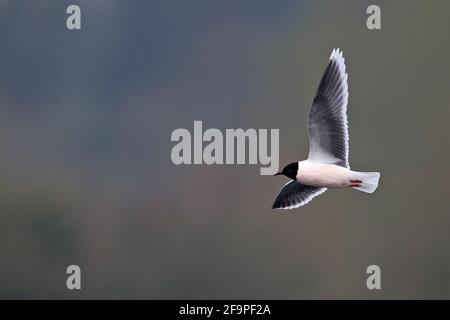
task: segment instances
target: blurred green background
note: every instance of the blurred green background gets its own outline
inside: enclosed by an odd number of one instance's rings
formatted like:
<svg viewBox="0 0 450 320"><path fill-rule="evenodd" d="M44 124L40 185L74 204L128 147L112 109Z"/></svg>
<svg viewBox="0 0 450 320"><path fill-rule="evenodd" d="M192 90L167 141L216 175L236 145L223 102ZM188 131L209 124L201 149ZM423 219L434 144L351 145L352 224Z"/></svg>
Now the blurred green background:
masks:
<svg viewBox="0 0 450 320"><path fill-rule="evenodd" d="M55 1L7 1L0 2L0 298L77 298L212 299L409 298L450 298L450 171L449 167L450 1L228 1L208 0L186 1ZM379 190L371 195L351 190L331 190L304 207L288 212L268 209L286 179L259 175L259 166L174 166L170 160L170 133L178 127L192 130L193 120L202 120L205 128L280 128L280 166L306 157L308 148L306 124L310 104L331 51L335 46L344 50L349 78L350 164L354 170L382 172ZM82 31L68 31L65 25L67 5L77 3L82 9ZM66 266L76 264L82 268L82 291L66 290ZM375 263L382 269L382 290L374 292L366 289L366 268ZM366 8L371 4L381 5L382 30L372 32L366 28Z"/></svg>

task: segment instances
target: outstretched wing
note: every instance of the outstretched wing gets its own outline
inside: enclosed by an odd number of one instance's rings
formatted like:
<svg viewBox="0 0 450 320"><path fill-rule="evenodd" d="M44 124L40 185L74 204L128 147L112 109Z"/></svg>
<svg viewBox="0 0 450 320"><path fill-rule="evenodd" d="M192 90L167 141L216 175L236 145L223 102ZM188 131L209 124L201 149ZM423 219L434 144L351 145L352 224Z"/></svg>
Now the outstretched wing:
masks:
<svg viewBox="0 0 450 320"><path fill-rule="evenodd" d="M347 107L348 99L348 88L345 61L342 52L337 49L332 52L329 63L322 78L318 88L311 108L309 120L309 135L310 147L308 159L326 163L332 163L349 168L348 155L349 150L348 143Z"/></svg>
<svg viewBox="0 0 450 320"><path fill-rule="evenodd" d="M315 187L304 185L294 180L292 180L285 185L284 185L273 204L271 209L288 209L297 208L306 204L312 200L315 197L321 194L327 190L327 188L321 187Z"/></svg>

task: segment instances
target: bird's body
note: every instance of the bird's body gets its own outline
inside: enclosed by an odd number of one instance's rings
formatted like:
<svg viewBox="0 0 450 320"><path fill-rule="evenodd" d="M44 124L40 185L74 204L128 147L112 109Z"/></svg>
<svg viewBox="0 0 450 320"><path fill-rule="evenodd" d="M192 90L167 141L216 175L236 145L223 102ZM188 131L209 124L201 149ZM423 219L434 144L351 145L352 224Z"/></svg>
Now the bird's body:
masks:
<svg viewBox="0 0 450 320"><path fill-rule="evenodd" d="M308 160L298 161L298 172L296 177L296 181L309 186L333 188L346 187L351 187L370 193L374 191L377 185L373 184L375 178L378 183L379 173L377 172L361 172L353 171L348 168L333 164L319 162Z"/></svg>
<svg viewBox="0 0 450 320"><path fill-rule="evenodd" d="M318 187L347 187L350 185L350 181L355 174L351 170L344 167L333 164L323 163L315 161L308 160L298 161L298 172L296 178L297 181L306 185Z"/></svg>
<svg viewBox="0 0 450 320"><path fill-rule="evenodd" d="M332 52L329 63L321 80L312 105L309 118L309 133L310 147L308 159L289 164L280 173L292 179L282 189L271 208L288 209L300 207L327 190L327 188L337 188L347 187L370 193L374 192L377 187L380 174L376 172L359 172L350 170L348 158L349 149L348 144L347 105L348 99L348 88L345 61L341 51L337 49Z"/></svg>

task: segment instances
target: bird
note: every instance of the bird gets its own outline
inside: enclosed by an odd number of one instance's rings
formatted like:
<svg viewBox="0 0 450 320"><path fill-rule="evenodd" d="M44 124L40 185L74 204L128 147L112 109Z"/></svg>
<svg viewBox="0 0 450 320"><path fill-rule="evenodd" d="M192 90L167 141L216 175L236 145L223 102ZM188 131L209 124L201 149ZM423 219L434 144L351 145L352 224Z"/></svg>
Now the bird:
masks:
<svg viewBox="0 0 450 320"><path fill-rule="evenodd" d="M368 193L372 193L377 189L380 176L380 172L359 172L350 170L349 161L349 141L347 116L348 92L348 75L346 71L345 59L341 50L337 48L332 51L328 64L321 79L311 106L308 123L309 153L306 160L291 163L285 166L282 171L274 174L287 176L291 180L284 185L272 205L272 209L291 209L300 207L308 203L314 198L322 194L329 188L353 188Z"/></svg>

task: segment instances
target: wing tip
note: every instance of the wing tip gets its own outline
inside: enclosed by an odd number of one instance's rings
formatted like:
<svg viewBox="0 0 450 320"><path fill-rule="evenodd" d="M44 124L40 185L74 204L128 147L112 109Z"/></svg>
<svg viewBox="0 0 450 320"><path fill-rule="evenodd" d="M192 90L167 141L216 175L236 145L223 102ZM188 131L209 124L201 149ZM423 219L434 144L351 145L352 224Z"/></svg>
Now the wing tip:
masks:
<svg viewBox="0 0 450 320"><path fill-rule="evenodd" d="M334 48L330 56L330 60L335 60L339 65L343 65L345 69L345 58L341 49L337 48Z"/></svg>
<svg viewBox="0 0 450 320"><path fill-rule="evenodd" d="M337 59L344 59L343 52L340 48L334 48L330 56L330 60Z"/></svg>
<svg viewBox="0 0 450 320"><path fill-rule="evenodd" d="M292 205L283 205L277 198L272 205L271 208L273 210L282 210L291 209L295 207Z"/></svg>
<svg viewBox="0 0 450 320"><path fill-rule="evenodd" d="M344 58L343 51L338 48L334 48L330 56L330 61L334 61L337 65L344 85L343 91L346 96L345 98L347 101L348 97L348 75L346 71L345 56Z"/></svg>
<svg viewBox="0 0 450 320"><path fill-rule="evenodd" d="M280 202L276 201L272 204L271 209L274 210L282 210L288 209L291 207L289 206L283 206Z"/></svg>
<svg viewBox="0 0 450 320"><path fill-rule="evenodd" d="M311 202L313 199L322 194L328 189L324 187L319 189L314 193L302 201L298 202L294 204L288 205L283 206L279 201L275 200L276 201L272 204L271 209L276 210L286 210L295 209L303 206Z"/></svg>

